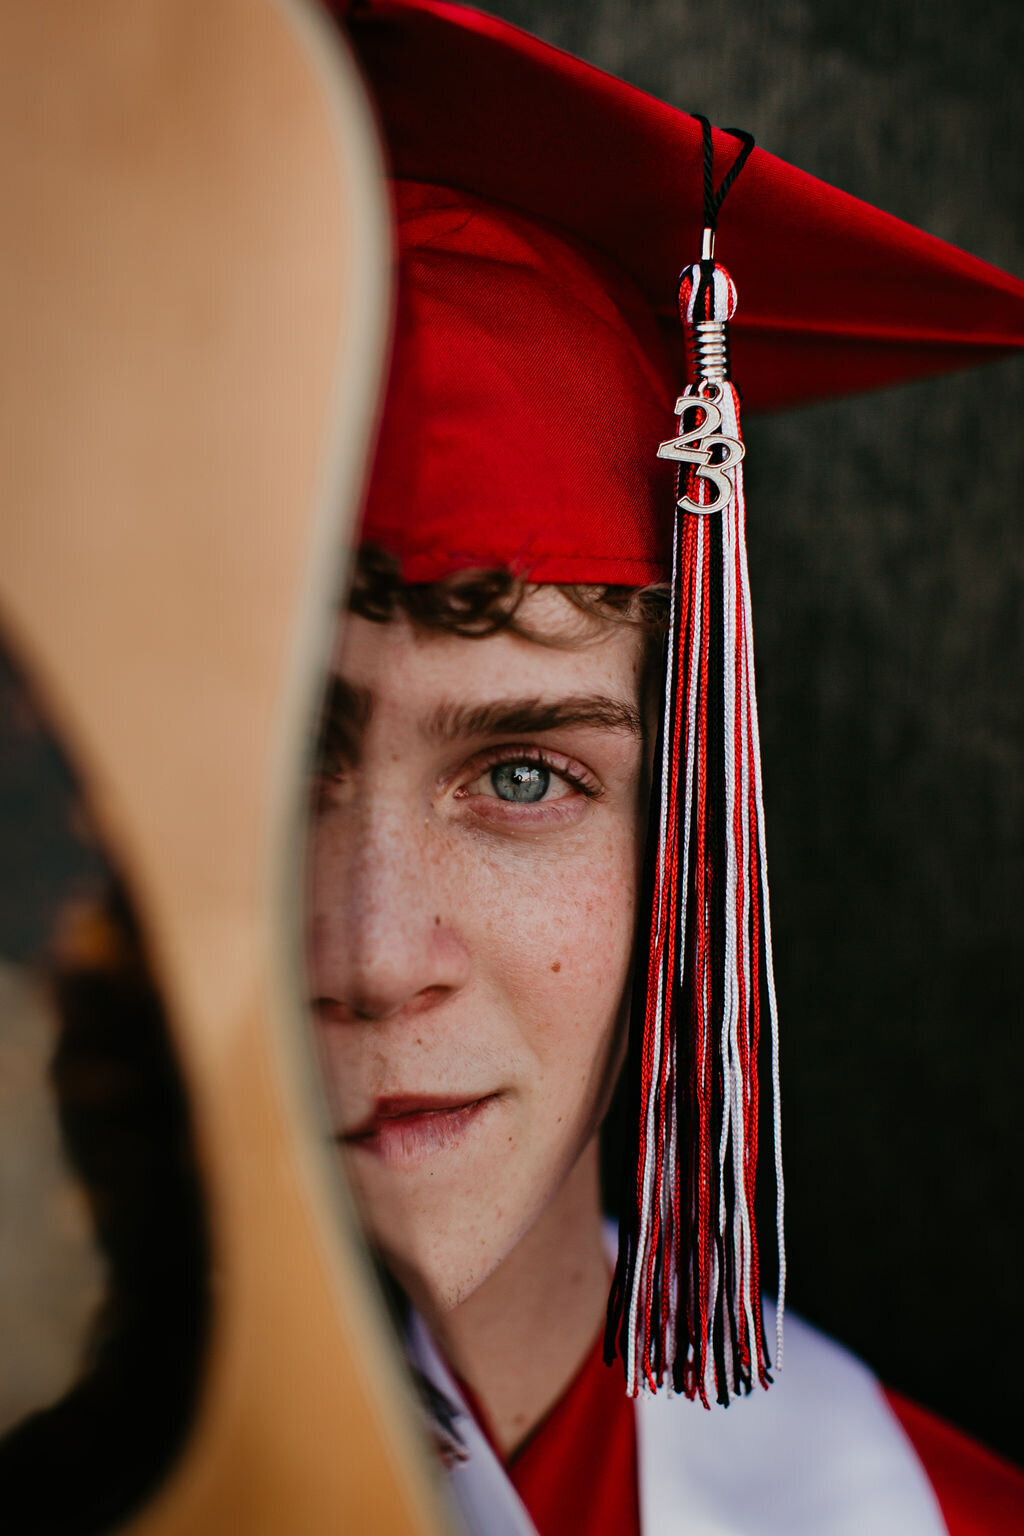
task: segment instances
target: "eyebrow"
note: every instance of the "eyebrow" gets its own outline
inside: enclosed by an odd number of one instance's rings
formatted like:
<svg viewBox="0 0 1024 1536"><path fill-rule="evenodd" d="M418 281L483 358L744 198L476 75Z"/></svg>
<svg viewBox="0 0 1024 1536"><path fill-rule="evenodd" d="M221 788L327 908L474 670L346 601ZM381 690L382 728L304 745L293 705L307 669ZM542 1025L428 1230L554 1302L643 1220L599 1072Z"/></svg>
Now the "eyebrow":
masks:
<svg viewBox="0 0 1024 1536"><path fill-rule="evenodd" d="M624 732L644 741L644 723L637 706L602 695L575 695L556 699L530 697L471 703L443 699L433 710L420 728L428 740L444 742L501 735L532 735L575 726L587 726ZM320 721L317 756L321 763L332 761L353 765L359 762L361 738L371 718L373 699L369 690L352 684L336 674L331 678Z"/></svg>
<svg viewBox="0 0 1024 1536"><path fill-rule="evenodd" d="M643 721L637 706L600 695L580 695L548 700L541 698L501 699L476 704L447 701L439 704L424 723L424 733L430 740L446 741L480 736L533 734L579 725L622 731L643 739Z"/></svg>

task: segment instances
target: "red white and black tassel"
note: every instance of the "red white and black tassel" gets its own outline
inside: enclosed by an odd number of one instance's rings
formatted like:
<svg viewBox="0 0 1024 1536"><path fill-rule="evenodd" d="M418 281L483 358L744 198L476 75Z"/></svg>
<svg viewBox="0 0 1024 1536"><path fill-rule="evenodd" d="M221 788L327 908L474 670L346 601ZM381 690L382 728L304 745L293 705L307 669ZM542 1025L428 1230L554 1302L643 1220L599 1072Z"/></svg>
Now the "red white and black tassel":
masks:
<svg viewBox="0 0 1024 1536"><path fill-rule="evenodd" d="M690 345L691 382L677 402L678 432L657 453L678 462L671 601L663 716L657 748L637 962L630 1056L636 1196L620 1223L620 1253L609 1306L608 1346L623 1356L629 1393L665 1386L709 1404L771 1383L771 1364L763 1325L755 1205L759 1120L758 1064L770 1072L779 1275L775 1366L781 1365L785 1271L779 1099L778 1022L773 973L745 518L739 399L729 376L727 324L737 306L733 281L713 260L714 218L750 147L746 147L716 194L711 192L711 128L704 121L706 230L702 260L682 274L678 302Z"/></svg>

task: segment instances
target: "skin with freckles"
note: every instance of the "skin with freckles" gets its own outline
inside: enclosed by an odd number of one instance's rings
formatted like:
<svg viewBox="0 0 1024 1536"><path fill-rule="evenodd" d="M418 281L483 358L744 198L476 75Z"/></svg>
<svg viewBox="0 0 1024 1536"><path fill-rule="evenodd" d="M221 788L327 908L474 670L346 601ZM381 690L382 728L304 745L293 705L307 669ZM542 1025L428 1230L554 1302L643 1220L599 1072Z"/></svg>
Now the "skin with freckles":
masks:
<svg viewBox="0 0 1024 1536"><path fill-rule="evenodd" d="M332 700L326 716L311 844L310 967L321 1050L342 1154L372 1239L435 1331L452 1363L482 1399L501 1444L513 1448L562 1392L600 1327L608 1282L597 1187L596 1136L622 1057L646 774L640 695L644 637L638 627L582 615L554 588L539 588L527 598L521 615L554 645L502 633L481 640L413 626L403 615L381 625L349 615L340 626Z"/></svg>

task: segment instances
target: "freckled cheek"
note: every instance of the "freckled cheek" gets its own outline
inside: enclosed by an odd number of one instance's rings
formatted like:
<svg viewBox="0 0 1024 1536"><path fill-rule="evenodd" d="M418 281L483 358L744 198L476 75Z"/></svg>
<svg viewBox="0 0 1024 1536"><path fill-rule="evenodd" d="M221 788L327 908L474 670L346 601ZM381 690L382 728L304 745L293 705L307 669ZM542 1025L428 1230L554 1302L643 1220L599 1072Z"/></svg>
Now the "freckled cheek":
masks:
<svg viewBox="0 0 1024 1536"><path fill-rule="evenodd" d="M618 836L607 836L561 859L545 860L541 867L520 868L512 877L507 869L492 870L489 879L479 866L472 890L464 892L472 924L470 943L478 976L498 987L523 1028L529 1031L536 1046L546 1051L546 1036L563 1046L571 1036L603 1035L617 1016L631 956L636 890L636 855L633 828L626 826ZM579 1042L584 1053L592 1047L585 1038Z"/></svg>

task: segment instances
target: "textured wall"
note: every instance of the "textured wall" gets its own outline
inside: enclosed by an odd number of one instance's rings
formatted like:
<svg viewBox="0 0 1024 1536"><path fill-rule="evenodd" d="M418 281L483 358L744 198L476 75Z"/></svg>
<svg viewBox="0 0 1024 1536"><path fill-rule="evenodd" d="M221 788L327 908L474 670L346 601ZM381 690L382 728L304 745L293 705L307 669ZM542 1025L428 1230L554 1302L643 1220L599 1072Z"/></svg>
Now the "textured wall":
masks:
<svg viewBox="0 0 1024 1536"><path fill-rule="evenodd" d="M1018 1384L1005 1356L1020 1297L1021 1195L1022 730L1024 527L1021 493L1024 364L1010 361L981 372L747 424L747 481L779 984L783 1014L792 1299L805 1313L865 1354L889 1380L1024 1460ZM766 149L1023 276L1020 73L1024 55L1024 9L1014 0L980 0L965 11L946 0L784 0L697 4L690 0L495 0L489 8L683 108L751 129Z"/></svg>

